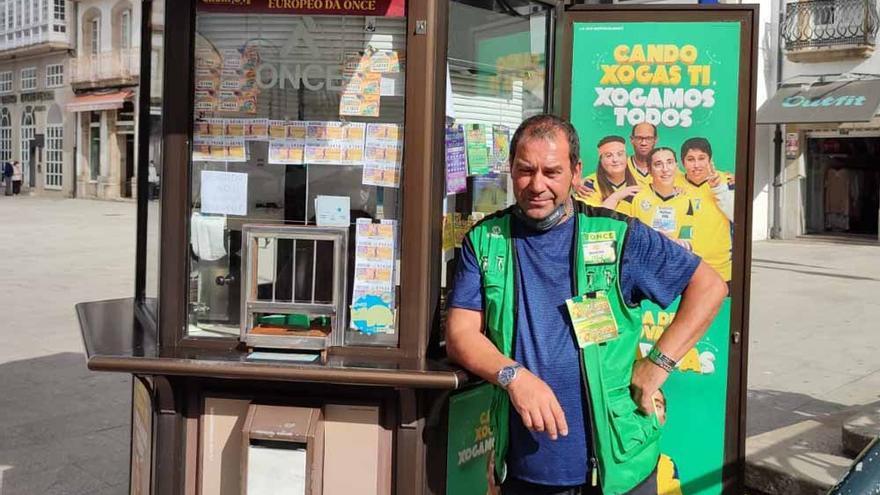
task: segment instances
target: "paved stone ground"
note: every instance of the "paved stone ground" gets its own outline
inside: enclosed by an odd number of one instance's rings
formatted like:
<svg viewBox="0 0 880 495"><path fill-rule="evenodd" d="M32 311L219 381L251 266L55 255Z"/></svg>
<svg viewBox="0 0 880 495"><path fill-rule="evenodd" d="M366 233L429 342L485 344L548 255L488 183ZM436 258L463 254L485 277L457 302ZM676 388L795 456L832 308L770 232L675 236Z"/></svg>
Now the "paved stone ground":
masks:
<svg viewBox="0 0 880 495"><path fill-rule="evenodd" d="M880 315L880 263L880 245L848 244L810 239L793 242L768 242L755 244L753 248L747 454L746 484L773 493L811 495L824 494L843 474L851 463L851 457L843 453L842 425L858 412L876 411L880 402L880 339L877 334L877 322Z"/></svg>
<svg viewBox="0 0 880 495"><path fill-rule="evenodd" d="M880 313L880 245L846 244L822 241L799 240L762 242L753 245L751 305L750 323L748 429L750 436L779 428L804 420L835 413L853 406L880 401L880 336L877 331Z"/></svg>
<svg viewBox="0 0 880 495"><path fill-rule="evenodd" d="M128 375L93 373L86 370L80 334L73 307L76 302L132 296L135 229L135 203L0 197L0 376L0 495L120 495L127 494L130 380ZM880 344L876 323L880 318L880 247L808 241L755 243L753 255L748 422L750 437L807 421L829 417L849 407L880 401Z"/></svg>
<svg viewBox="0 0 880 495"><path fill-rule="evenodd" d="M135 209L133 203L0 197L0 341L0 477L0 495L121 495L128 492L130 377L126 375L89 372L85 366L82 343L73 305L82 301L133 296L134 281Z"/></svg>

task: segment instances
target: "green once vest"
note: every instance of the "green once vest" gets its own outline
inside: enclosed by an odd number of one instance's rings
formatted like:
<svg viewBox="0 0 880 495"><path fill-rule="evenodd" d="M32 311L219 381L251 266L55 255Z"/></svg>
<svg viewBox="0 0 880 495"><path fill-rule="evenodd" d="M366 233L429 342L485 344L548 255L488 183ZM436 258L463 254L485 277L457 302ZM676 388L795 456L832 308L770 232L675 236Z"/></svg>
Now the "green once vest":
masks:
<svg viewBox="0 0 880 495"><path fill-rule="evenodd" d="M598 468L598 478L604 494L611 495L626 493L647 478L658 464L660 429L656 415L642 416L630 395L631 375L641 332L639 307L628 307L619 288L619 270L630 218L607 209L591 207L575 200L575 216L576 248L573 263L578 295L606 291L620 335L614 340L596 345L588 345L582 351L582 363L590 406L589 443L595 458L590 461L590 469ZM504 355L510 357L512 353L517 311L516 288L518 267L511 237L511 207L483 219L467 235L481 270L484 295L484 315L487 336ZM495 437L496 475L503 480L506 471L505 460L508 447L509 398L505 390L496 387L492 410L492 427ZM616 259L590 264L584 262L586 245L593 242L612 242Z"/></svg>

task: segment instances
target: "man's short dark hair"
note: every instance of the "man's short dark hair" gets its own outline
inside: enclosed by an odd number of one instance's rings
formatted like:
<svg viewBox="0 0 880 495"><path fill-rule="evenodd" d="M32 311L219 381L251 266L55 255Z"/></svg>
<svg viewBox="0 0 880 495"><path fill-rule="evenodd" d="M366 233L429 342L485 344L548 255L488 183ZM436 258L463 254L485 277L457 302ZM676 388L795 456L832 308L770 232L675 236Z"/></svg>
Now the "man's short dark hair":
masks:
<svg viewBox="0 0 880 495"><path fill-rule="evenodd" d="M511 141L509 161L512 167L514 162L518 145L521 140L536 138L550 139L555 137L557 132L562 132L568 143L570 165L573 169L580 160L580 145L578 135L571 123L554 115L548 114L539 114L528 118L521 123L514 133Z"/></svg>
<svg viewBox="0 0 880 495"><path fill-rule="evenodd" d="M623 137L616 135L610 135L604 137L600 139L597 145L597 148L600 148L606 144L613 142L618 142L622 144L626 145L626 141Z"/></svg>
<svg viewBox="0 0 880 495"><path fill-rule="evenodd" d="M706 138L700 137L694 137L686 140L681 147L681 157L683 161L687 152L694 150L701 151L707 154L712 159L712 151L710 143Z"/></svg>
<svg viewBox="0 0 880 495"><path fill-rule="evenodd" d="M649 165L653 162L653 158L656 153L662 151L667 151L671 153L672 153L673 157L677 160L676 153L672 148L668 147L656 147L650 152L649 157Z"/></svg>
<svg viewBox="0 0 880 495"><path fill-rule="evenodd" d="M657 126L649 122L646 121L633 125L631 129L631 137L635 137L635 129L640 125L646 125L650 126L653 132L653 137L657 137Z"/></svg>

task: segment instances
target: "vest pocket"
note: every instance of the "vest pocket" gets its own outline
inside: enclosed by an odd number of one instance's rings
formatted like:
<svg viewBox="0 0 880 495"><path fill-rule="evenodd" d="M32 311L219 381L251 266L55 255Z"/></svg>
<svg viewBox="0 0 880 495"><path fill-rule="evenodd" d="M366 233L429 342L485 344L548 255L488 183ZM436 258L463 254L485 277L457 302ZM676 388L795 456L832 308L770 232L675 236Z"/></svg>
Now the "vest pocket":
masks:
<svg viewBox="0 0 880 495"><path fill-rule="evenodd" d="M505 293L504 278L498 274L488 273L484 273L482 286L483 292L484 316L488 336L499 349L504 349L503 334L502 329L504 325L505 311L511 311L510 308L505 309Z"/></svg>
<svg viewBox="0 0 880 495"><path fill-rule="evenodd" d="M660 434L660 426L655 414L646 416L639 412L636 403L631 399L629 386L609 389L607 394L608 414L611 427L612 447L612 452L616 461L623 462L628 460L642 452L645 448L657 440Z"/></svg>

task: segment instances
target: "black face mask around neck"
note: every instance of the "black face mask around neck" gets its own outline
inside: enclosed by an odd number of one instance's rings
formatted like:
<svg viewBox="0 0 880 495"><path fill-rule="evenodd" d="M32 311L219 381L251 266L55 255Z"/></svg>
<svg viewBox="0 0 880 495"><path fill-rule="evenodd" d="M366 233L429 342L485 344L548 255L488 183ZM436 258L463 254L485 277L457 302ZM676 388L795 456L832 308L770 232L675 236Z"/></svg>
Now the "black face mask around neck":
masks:
<svg viewBox="0 0 880 495"><path fill-rule="evenodd" d="M568 201L557 206L549 215L542 219L534 219L527 216L524 212L521 207L517 205L513 210L513 214L525 225L530 229L541 232L550 230L561 222L566 218L566 212Z"/></svg>

